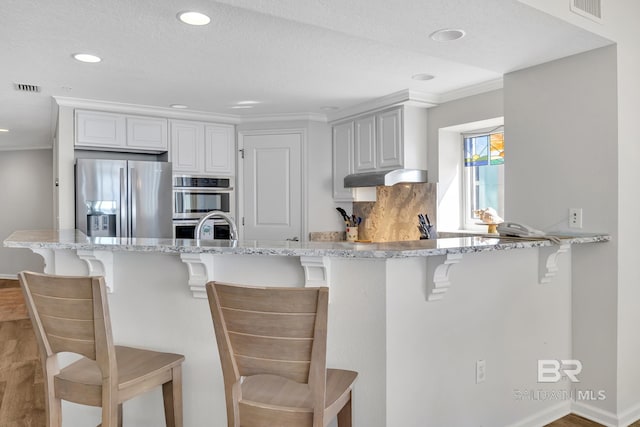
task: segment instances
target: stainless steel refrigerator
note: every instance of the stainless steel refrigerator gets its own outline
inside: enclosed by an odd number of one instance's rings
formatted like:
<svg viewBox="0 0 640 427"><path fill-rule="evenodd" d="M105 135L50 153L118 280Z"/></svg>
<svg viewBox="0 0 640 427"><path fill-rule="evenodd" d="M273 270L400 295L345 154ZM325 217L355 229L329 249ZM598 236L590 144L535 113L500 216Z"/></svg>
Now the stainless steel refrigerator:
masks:
<svg viewBox="0 0 640 427"><path fill-rule="evenodd" d="M140 237L171 238L173 234L172 227L172 172L171 163L165 162L91 159L77 159L75 170L76 192L76 228L93 237Z"/></svg>

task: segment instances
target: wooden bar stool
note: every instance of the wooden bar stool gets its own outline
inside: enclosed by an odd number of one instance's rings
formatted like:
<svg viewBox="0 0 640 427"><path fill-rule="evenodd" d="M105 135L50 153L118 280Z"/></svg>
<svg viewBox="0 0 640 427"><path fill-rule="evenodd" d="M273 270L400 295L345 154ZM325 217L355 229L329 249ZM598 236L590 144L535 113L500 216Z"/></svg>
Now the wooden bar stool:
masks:
<svg viewBox="0 0 640 427"><path fill-rule="evenodd" d="M357 372L326 368L328 288L298 288L248 287L209 282L206 286L224 378L228 427L324 427L337 415L339 427L352 427L351 401L353 384L357 376Z"/></svg>
<svg viewBox="0 0 640 427"><path fill-rule="evenodd" d="M168 427L182 427L182 400L181 367L184 357L178 354L164 353L114 345L103 277L67 277L25 272L20 272L19 278L38 343L44 377L47 427L58 427L62 425L61 400L102 408L102 427L122 427L122 402L162 384L166 423ZM85 356L62 369L58 368L57 355L61 352L70 352Z"/></svg>

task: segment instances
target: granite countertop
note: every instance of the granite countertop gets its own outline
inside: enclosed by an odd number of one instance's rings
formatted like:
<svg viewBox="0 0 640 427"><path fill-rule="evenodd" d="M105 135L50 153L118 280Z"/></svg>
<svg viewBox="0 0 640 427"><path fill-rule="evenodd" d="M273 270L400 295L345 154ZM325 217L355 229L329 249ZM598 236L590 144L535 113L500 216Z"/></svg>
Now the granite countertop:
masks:
<svg viewBox="0 0 640 427"><path fill-rule="evenodd" d="M91 250L172 253L201 253L247 255L292 256L321 256L351 258L396 258L440 255L554 246L555 244L547 240L535 240L479 236L448 237L430 240L373 243L329 242L263 241L247 240L234 241L222 240L165 239L149 238L135 238L89 237L77 230L23 230L12 233L4 242L4 246L13 248ZM611 240L608 234L583 234L563 237L562 243L575 244L605 242Z"/></svg>

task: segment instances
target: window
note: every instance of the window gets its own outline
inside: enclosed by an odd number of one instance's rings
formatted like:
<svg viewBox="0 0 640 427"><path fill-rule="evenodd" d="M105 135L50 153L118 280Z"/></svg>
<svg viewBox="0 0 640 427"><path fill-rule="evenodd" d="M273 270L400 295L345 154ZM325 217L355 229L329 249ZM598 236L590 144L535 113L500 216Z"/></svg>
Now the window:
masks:
<svg viewBox="0 0 640 427"><path fill-rule="evenodd" d="M463 190L464 202L463 225L465 229L478 229L481 222L475 211L492 207L504 219L504 129L500 127L489 130L463 134Z"/></svg>

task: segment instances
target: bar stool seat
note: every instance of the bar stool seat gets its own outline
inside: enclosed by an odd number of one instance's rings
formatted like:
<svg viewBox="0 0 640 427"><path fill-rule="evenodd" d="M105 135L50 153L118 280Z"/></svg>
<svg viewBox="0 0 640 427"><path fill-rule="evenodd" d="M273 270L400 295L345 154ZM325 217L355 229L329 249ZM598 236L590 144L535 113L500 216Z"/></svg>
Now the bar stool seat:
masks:
<svg viewBox="0 0 640 427"><path fill-rule="evenodd" d="M274 407L285 408L292 412L307 412L312 416L314 404L314 395L308 384L299 383L280 376L264 374L246 377L241 386L243 403L252 406L270 405ZM350 398L351 388L358 375L355 371L336 369L326 369L326 386L325 409L326 417L329 421L336 416Z"/></svg>
<svg viewBox="0 0 640 427"><path fill-rule="evenodd" d="M118 399L120 403L163 384L171 380L170 371L184 362L184 356L177 354L159 352L123 346L115 346L116 358L118 366ZM83 358L62 369L59 374L54 377L55 391L58 398L76 403L92 406L102 406L102 377L100 369L95 361Z"/></svg>
<svg viewBox="0 0 640 427"><path fill-rule="evenodd" d="M328 288L310 288L255 287L209 282L206 286L224 380L228 427L325 427L336 417L339 427L352 427L352 391L358 372L339 369L326 369L326 358L328 305Z"/></svg>
<svg viewBox="0 0 640 427"><path fill-rule="evenodd" d="M181 367L184 355L114 345L103 277L58 276L21 271L19 278L38 344L44 378L45 400L47 427L62 427L62 413L61 400L102 408L102 427L122 427L122 402L162 385L166 426L171 427L182 427L182 380ZM57 355L62 352L71 352L83 357L60 369L58 365Z"/></svg>

